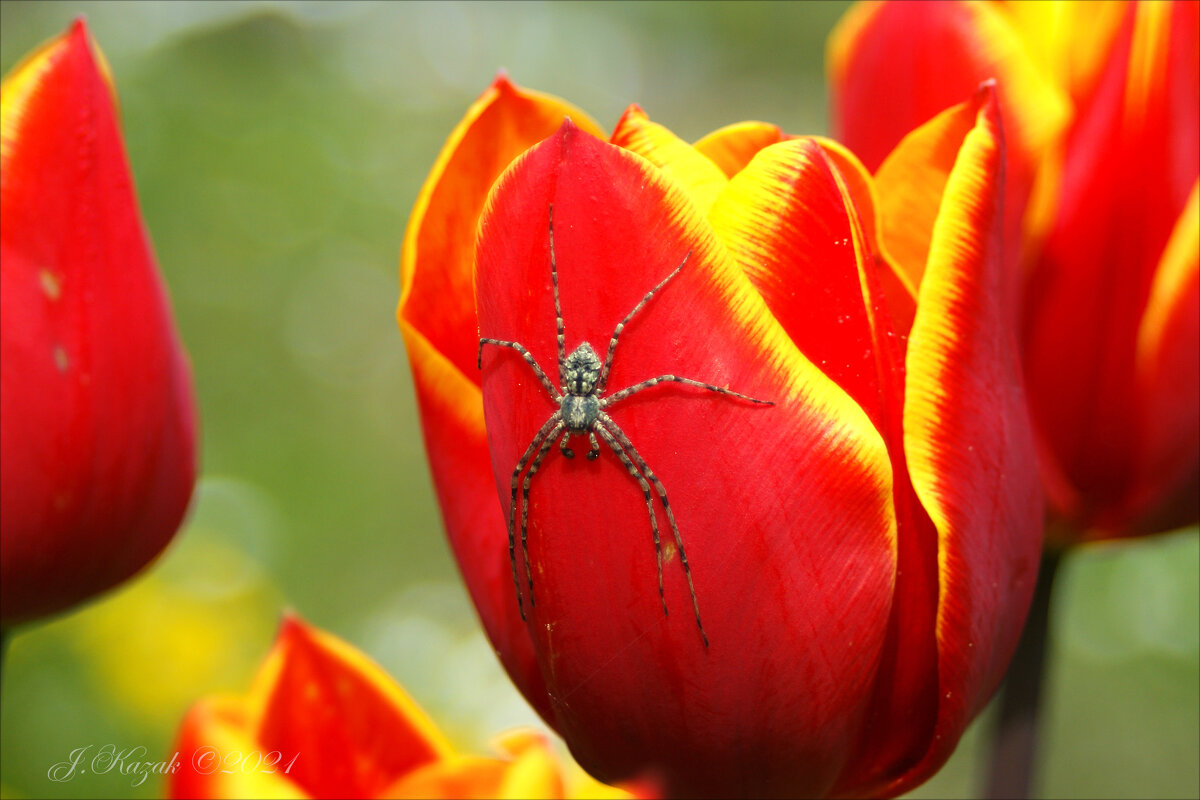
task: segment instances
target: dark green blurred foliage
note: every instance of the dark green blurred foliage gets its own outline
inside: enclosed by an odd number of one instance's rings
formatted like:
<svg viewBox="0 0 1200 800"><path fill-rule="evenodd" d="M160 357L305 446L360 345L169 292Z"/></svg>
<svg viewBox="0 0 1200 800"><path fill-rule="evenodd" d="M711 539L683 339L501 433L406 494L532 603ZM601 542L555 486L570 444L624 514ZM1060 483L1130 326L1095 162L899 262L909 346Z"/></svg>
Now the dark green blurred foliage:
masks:
<svg viewBox="0 0 1200 800"><path fill-rule="evenodd" d="M464 749L482 750L494 732L537 720L506 681L480 632L444 542L422 447L411 382L395 320L398 255L409 211L445 137L500 67L522 85L563 96L609 129L631 101L687 139L740 119L768 119L795 133L825 133L824 42L844 3L366 4L340 3L2 3L0 7L0 66L5 70L82 12L111 63L142 207L195 369L203 439L203 476L189 522L169 552L142 577L81 611L16 634L5 665L0 760L2 794L17 797L158 796L157 776L135 788L126 776L88 774L53 783L46 772L80 746L146 747L145 760L169 759L178 722L193 699L215 691L244 691L271 641L280 610L286 606L369 652L406 687ZM1041 775L1047 796L1197 796L1200 792L1199 554L1195 532L1079 551L1063 567L1052 631ZM942 773L915 794L927 797L971 795L979 781L974 767L988 735L986 715Z"/></svg>

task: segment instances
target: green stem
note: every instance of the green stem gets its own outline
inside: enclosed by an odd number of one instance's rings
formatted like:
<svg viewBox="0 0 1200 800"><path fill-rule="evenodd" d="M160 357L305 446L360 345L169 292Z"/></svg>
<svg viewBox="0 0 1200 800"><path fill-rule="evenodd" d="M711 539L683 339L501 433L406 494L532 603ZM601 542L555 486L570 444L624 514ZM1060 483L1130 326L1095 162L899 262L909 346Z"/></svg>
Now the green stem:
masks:
<svg viewBox="0 0 1200 800"><path fill-rule="evenodd" d="M1029 614L1002 689L999 715L992 743L991 761L985 791L985 797L1021 800L1029 798L1035 770L1034 757L1037 746L1037 727L1040 696L1045 666L1045 654L1053 583L1061 560L1061 553L1047 551L1043 557Z"/></svg>
<svg viewBox="0 0 1200 800"><path fill-rule="evenodd" d="M3 683L4 664L6 660L8 648L12 633L11 630L0 628L0 697L2 697L3 691Z"/></svg>

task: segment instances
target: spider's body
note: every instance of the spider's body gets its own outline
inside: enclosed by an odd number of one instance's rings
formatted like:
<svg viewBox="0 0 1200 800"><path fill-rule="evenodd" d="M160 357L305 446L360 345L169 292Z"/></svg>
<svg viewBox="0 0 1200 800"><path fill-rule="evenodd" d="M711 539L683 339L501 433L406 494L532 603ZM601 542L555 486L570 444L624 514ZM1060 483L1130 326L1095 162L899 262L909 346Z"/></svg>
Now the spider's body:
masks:
<svg viewBox="0 0 1200 800"><path fill-rule="evenodd" d="M527 348L520 343L483 337L480 341L477 367L482 368L483 347L488 344L514 349L523 357L559 408L551 415L531 441L512 472L508 530L510 560L521 618L525 617L515 551L517 492L521 473L528 467L522 486L520 540L528 582L530 605L534 605L532 572L527 547L528 498L531 481L557 437L562 434L559 446L564 457L573 458L575 453L567 446L571 435L587 435L590 443L588 460L597 459L600 451L597 435L607 443L642 489L649 516L657 556L659 592L665 615L668 611L663 588L661 547L657 518L652 500L651 484L658 495L674 537L691 594L698 627L706 648L709 644L700 617L698 603L680 533L662 484L626 435L604 410L633 394L665 382L681 383L716 393L762 405L774 405L771 401L759 400L721 387L673 375L663 375L640 382L607 396L603 396L618 340L625 327L641 309L679 273L691 255L690 250L678 266L644 296L615 328L603 363L592 345L585 340L567 356L554 249L552 204L549 210L549 244L556 316L558 363L561 392L556 389Z"/></svg>

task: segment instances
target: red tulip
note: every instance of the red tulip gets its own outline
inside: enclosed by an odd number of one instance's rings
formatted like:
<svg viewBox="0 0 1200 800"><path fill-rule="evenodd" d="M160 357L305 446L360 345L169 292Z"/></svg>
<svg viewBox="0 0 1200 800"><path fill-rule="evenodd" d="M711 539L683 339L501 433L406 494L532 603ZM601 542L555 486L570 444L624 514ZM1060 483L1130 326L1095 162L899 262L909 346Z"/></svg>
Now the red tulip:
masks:
<svg viewBox="0 0 1200 800"><path fill-rule="evenodd" d="M1021 276L1024 367L1046 491L1059 542L1166 530L1200 518L1200 293L1200 182L1200 70L1198 5L1194 3L965 3L863 4L852 9L832 37L829 50L836 131L873 168L906 131L959 99L962 88L991 77L998 81L1006 129L1011 129L1008 242L1014 275Z"/></svg>
<svg viewBox="0 0 1200 800"><path fill-rule="evenodd" d="M132 576L165 548L182 520L195 481L195 425L190 372L140 215L116 116L116 101L104 62L81 20L62 36L42 46L4 80L2 94L0 289L0 512L2 625L6 627L65 609Z"/></svg>
<svg viewBox="0 0 1200 800"><path fill-rule="evenodd" d="M289 615L285 618L275 645L248 695L204 698L191 709L182 724L173 757L164 770L168 775L167 796L174 798L316 797L389 798L585 797L630 798L636 796L622 789L600 785L581 774L564 770L542 735L518 729L498 737L496 744L503 758L458 754L437 727L396 683L364 655L342 641Z"/></svg>
<svg viewBox="0 0 1200 800"><path fill-rule="evenodd" d="M654 773L671 795L852 796L901 793L937 771L1004 672L1029 602L1040 546L1040 498L1016 362L1005 321L997 245L1003 147L993 93L987 87L910 137L874 182L851 154L833 142L785 137L773 126L751 122L722 129L691 147L632 107L606 144L585 116L556 100L523 92L500 78L453 132L415 206L402 255L399 319L412 363L433 475L451 544L488 635L520 690L566 740L581 764L602 780ZM525 493L513 489L514 466L532 470L546 422L589 401L558 401L561 356L587 344L605 361L614 329L622 332L602 392L586 377L572 389L605 405L595 460L582 422L565 459L555 432ZM668 381L623 399L618 390L667 373L711 387ZM514 346L479 346L480 336L522 344L546 376L543 381ZM551 208L556 279L565 335L559 346L551 265ZM712 386L771 402L770 406L712 391Z"/></svg>

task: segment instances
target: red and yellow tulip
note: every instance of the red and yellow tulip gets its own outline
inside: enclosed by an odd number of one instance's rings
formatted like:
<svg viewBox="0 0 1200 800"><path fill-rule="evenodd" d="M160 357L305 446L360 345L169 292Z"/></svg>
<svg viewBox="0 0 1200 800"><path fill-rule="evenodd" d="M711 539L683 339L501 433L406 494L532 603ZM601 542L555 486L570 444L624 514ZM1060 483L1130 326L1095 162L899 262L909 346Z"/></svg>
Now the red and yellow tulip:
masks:
<svg viewBox="0 0 1200 800"><path fill-rule="evenodd" d="M964 87L995 78L1009 142L1009 265L1018 281L1024 369L1046 491L1058 543L1163 530L1197 521L1200 501L1200 218L1198 170L1200 163L1200 6L1189 2L1023 3L860 3L848 13L830 40L829 57L836 133L874 169L907 131L958 100Z"/></svg>
<svg viewBox="0 0 1200 800"><path fill-rule="evenodd" d="M287 615L274 646L247 695L204 698L192 708L181 726L166 792L171 798L322 797L371 798L634 798L625 790L598 784L577 770L565 772L543 736L531 731L512 731L496 739L499 758L459 754L401 687L361 653L340 640Z"/></svg>
<svg viewBox="0 0 1200 800"><path fill-rule="evenodd" d="M80 20L61 36L40 47L5 78L0 95L0 451L1 625L9 626L65 609L130 577L164 549L182 520L193 489L195 470L195 416L189 364L174 325L166 295L140 215L117 117L116 99L104 60Z"/></svg>
<svg viewBox="0 0 1200 800"><path fill-rule="evenodd" d="M500 79L484 92L449 138L413 210L402 254L399 322L410 355L433 476L451 545L487 633L514 682L592 774L606 781L650 773L674 796L808 796L897 794L921 782L942 764L1004 673L1028 606L1041 546L1040 493L999 261L1003 145L994 92L986 85L906 139L873 180L849 151L831 141L790 137L763 122L731 125L690 146L632 106L607 140L581 111ZM611 415L665 487L685 547L708 646L696 628L688 582L661 503L653 501L662 535L664 600L659 599L656 555L643 491L607 445L596 462L549 452L531 483L528 517L529 572L518 554L519 583L534 581L523 621L513 583L507 527L514 465L556 406L519 352L490 348L476 364L480 336L520 342L559 386L548 220L550 205L567 352L586 341L603 354L618 322L690 252L683 270L624 328L611 370L612 390L668 372L774 402L767 408L670 382L611 406Z"/></svg>

